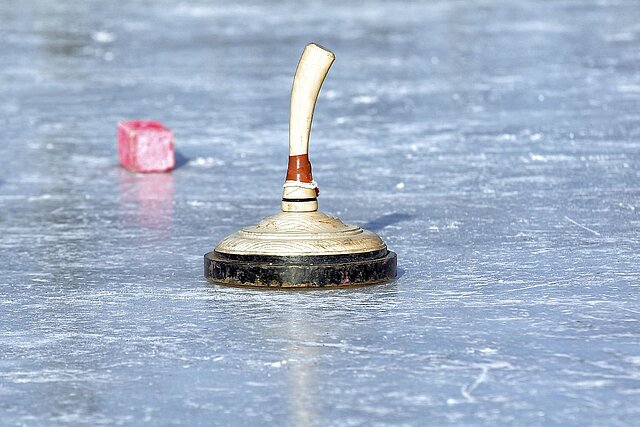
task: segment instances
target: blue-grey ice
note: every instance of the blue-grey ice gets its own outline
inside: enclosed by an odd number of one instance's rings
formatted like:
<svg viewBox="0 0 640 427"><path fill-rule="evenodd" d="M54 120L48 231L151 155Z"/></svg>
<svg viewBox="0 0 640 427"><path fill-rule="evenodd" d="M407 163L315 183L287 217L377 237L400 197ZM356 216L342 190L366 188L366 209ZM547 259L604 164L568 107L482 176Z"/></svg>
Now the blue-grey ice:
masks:
<svg viewBox="0 0 640 427"><path fill-rule="evenodd" d="M103 1L23 0L0 3L0 425L413 425L635 425L640 417L640 6L634 0L538 1L313 2ZM329 47L338 57L323 87L315 114L310 152L322 210L377 232L397 254L401 276L391 284L350 290L275 292L217 287L203 280L203 257L223 236L278 211L288 152L287 135L290 86L301 49L312 40ZM156 118L174 130L180 165L172 174L134 175L117 166L116 121L129 118Z"/></svg>

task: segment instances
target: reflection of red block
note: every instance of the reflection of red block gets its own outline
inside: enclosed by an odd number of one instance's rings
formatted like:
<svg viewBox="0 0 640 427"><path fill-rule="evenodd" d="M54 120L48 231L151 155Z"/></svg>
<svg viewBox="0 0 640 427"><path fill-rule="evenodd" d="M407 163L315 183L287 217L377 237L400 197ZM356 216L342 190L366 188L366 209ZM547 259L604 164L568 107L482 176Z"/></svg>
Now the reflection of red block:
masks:
<svg viewBox="0 0 640 427"><path fill-rule="evenodd" d="M171 170L175 165L173 134L171 130L166 128L159 121L145 120L128 120L118 123L118 153L121 165L130 170L138 172L162 172Z"/></svg>

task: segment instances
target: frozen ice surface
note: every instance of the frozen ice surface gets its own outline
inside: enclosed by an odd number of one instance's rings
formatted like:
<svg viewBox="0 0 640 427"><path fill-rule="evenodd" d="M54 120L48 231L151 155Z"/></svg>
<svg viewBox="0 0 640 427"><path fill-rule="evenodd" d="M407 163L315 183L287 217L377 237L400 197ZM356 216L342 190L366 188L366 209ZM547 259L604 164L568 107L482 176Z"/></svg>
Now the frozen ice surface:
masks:
<svg viewBox="0 0 640 427"><path fill-rule="evenodd" d="M632 425L640 418L640 12L637 1L404 2L250 3L191 1L131 2L37 0L0 3L0 233L0 425L182 424L187 425L421 425L425 424ZM323 210L377 231L398 254L401 275L395 283L368 288L319 292L270 292L216 287L202 279L202 257L221 237L277 211L286 164L289 90L297 61L306 42L314 40L334 50L337 58L321 93L312 134L311 155ZM135 176L117 166L115 125L124 118L157 118L174 130L180 165L172 174Z"/></svg>

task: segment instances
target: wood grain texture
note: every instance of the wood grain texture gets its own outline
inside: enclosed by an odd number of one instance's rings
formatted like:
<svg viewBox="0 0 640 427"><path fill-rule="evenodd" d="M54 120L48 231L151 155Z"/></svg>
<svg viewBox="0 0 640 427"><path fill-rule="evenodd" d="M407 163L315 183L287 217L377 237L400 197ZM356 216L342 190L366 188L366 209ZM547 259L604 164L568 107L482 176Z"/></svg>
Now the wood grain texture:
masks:
<svg viewBox="0 0 640 427"><path fill-rule="evenodd" d="M344 224L341 220L318 211L312 212L281 212L273 216L263 219L254 226L247 227L225 238L216 246L215 251L223 253L245 255L261 255L294 256L349 254L367 252L386 249L386 246L380 237L374 233L356 226Z"/></svg>

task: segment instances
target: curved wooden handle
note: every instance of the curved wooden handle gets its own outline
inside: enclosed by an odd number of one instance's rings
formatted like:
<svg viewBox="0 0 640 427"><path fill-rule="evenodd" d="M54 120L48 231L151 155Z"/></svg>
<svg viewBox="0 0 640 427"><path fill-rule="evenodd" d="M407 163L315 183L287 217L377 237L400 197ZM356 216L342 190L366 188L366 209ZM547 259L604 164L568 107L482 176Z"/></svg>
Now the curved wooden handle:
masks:
<svg viewBox="0 0 640 427"><path fill-rule="evenodd" d="M310 132L316 101L323 82L331 66L335 59L335 55L330 51L314 43L310 43L305 47L297 67L293 83L291 99L289 139L289 156L308 155L308 149Z"/></svg>
<svg viewBox="0 0 640 427"><path fill-rule="evenodd" d="M297 67L292 87L290 116L289 139L289 159L287 173L283 190L282 211L313 211L317 209L317 187L313 181L311 167L308 156L308 151L310 132L316 101L323 82L335 58L334 54L328 50L314 43L310 43L305 47Z"/></svg>

